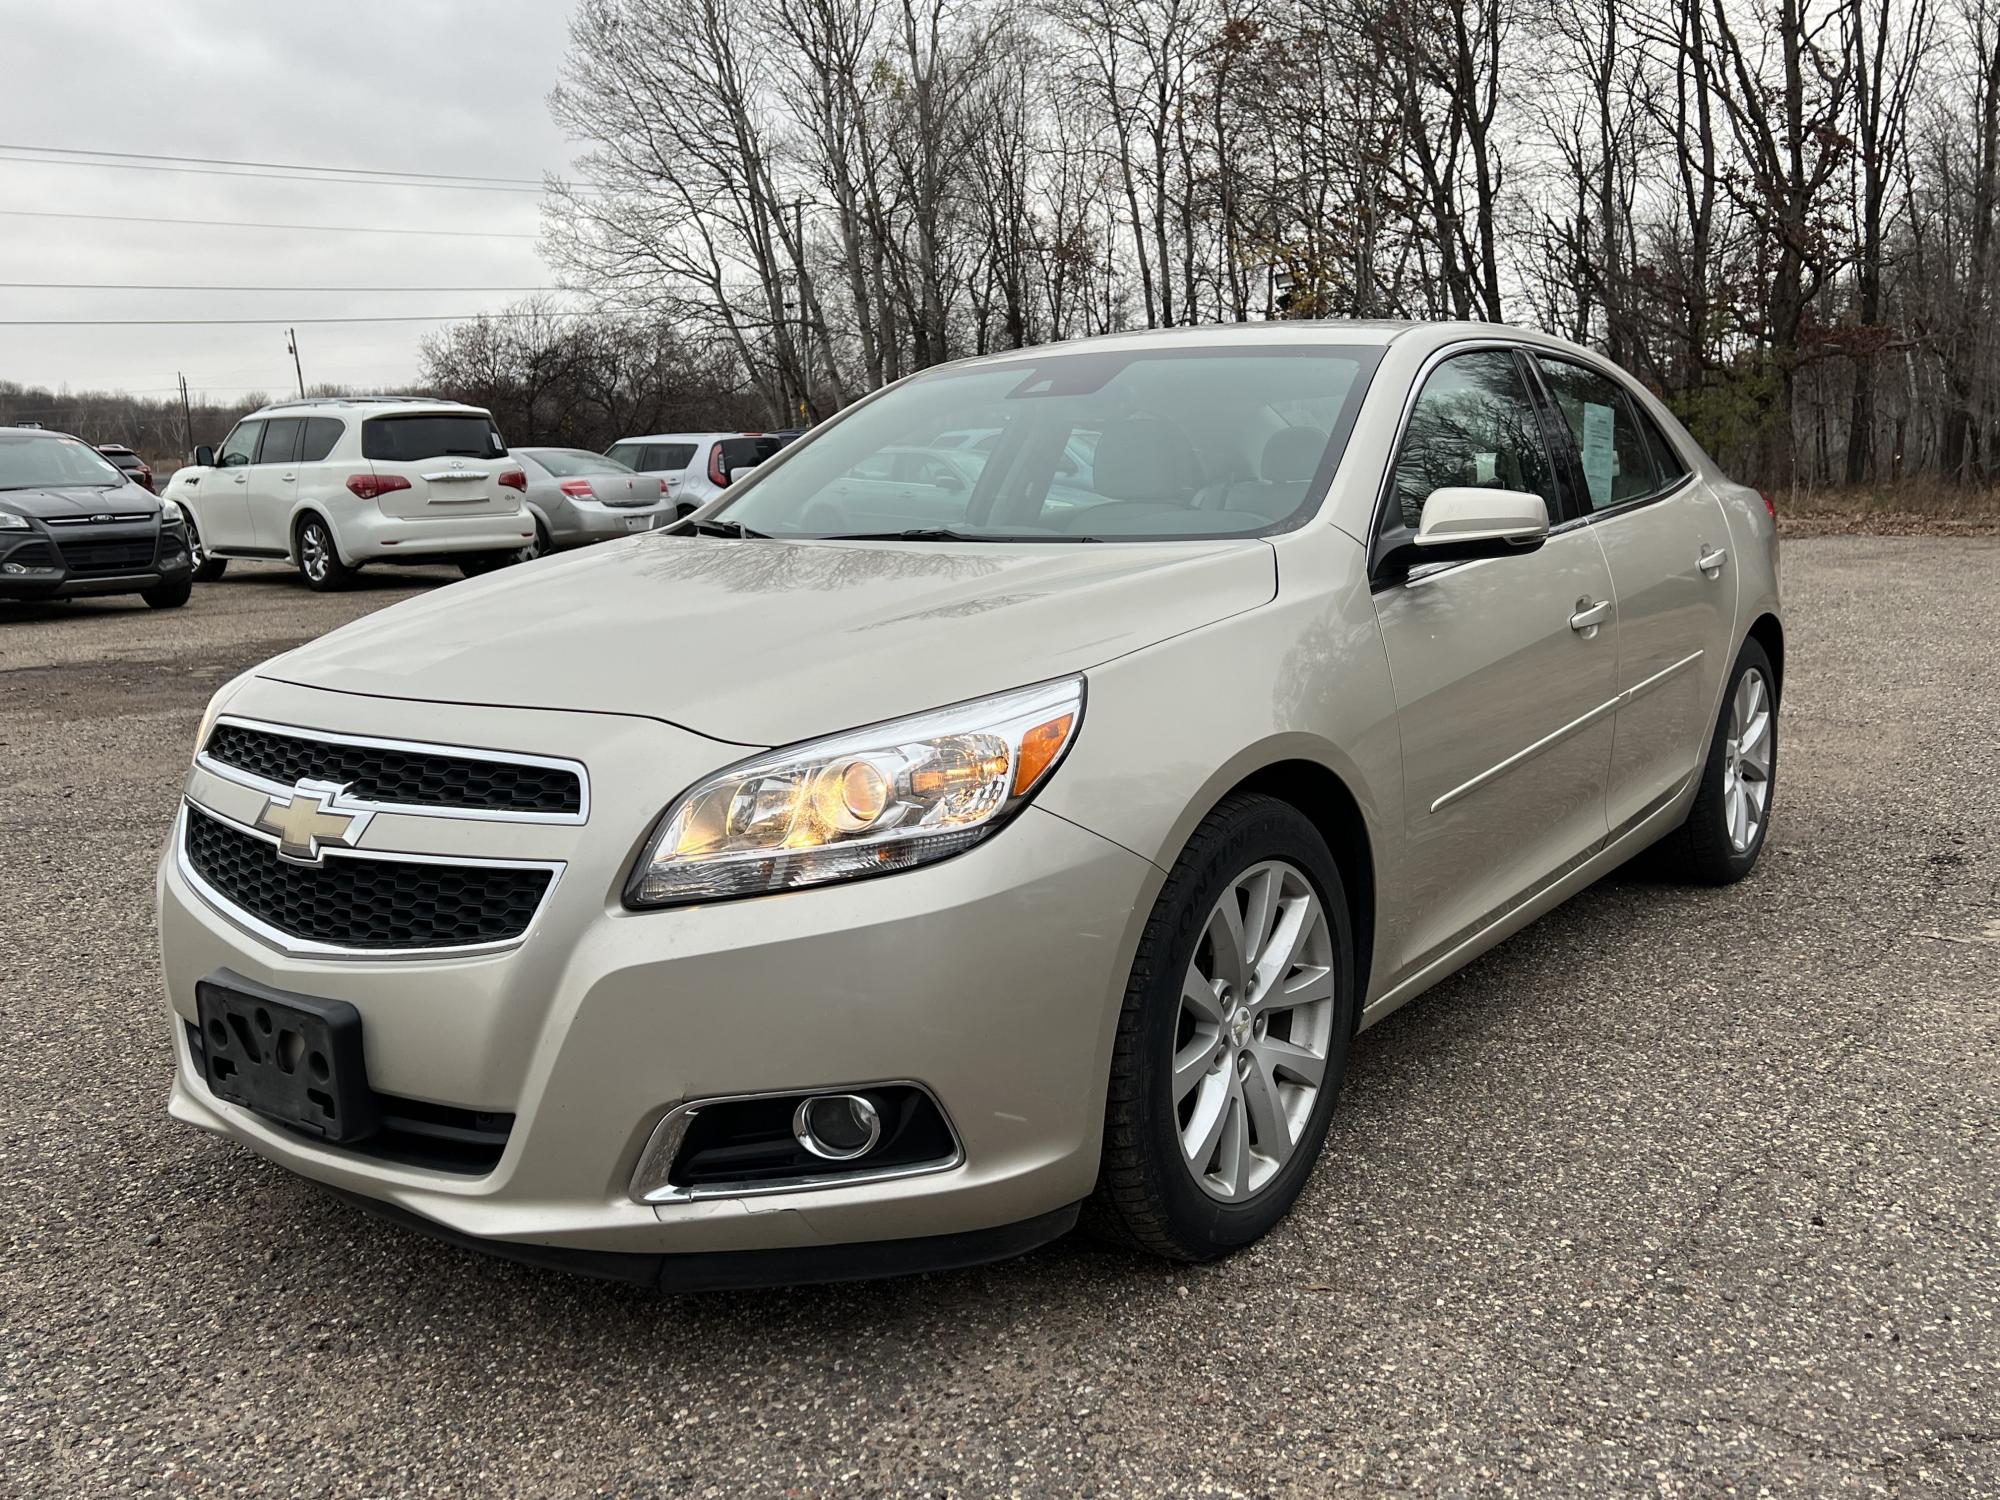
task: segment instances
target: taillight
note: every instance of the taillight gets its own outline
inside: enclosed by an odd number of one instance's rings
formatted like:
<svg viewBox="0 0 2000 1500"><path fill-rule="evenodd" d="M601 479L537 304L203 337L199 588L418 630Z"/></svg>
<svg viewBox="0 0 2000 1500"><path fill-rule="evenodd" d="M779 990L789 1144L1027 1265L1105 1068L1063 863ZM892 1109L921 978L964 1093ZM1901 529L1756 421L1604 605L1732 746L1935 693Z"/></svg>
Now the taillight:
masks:
<svg viewBox="0 0 2000 1500"><path fill-rule="evenodd" d="M1776 510L1773 492L1762 489L1759 493L1772 520L1776 521Z"/></svg>
<svg viewBox="0 0 2000 1500"><path fill-rule="evenodd" d="M722 445L718 443L712 448L708 469L708 476L711 482L719 488L726 487L730 482L729 474L724 467Z"/></svg>
<svg viewBox="0 0 2000 1500"><path fill-rule="evenodd" d="M524 470L517 468L501 472L497 477L498 485L513 488L524 493L527 487L527 479Z"/></svg>
<svg viewBox="0 0 2000 1500"><path fill-rule="evenodd" d="M569 478L561 481L559 487L562 494L575 498L594 498L594 492L589 480L580 478Z"/></svg>
<svg viewBox="0 0 2000 1500"><path fill-rule="evenodd" d="M389 492L411 489L411 482L406 478L395 475L353 474L346 480L346 487L359 498L372 501Z"/></svg>
<svg viewBox="0 0 2000 1500"><path fill-rule="evenodd" d="M667 480L663 478L659 480L659 493L663 496L669 493L669 485Z"/></svg>

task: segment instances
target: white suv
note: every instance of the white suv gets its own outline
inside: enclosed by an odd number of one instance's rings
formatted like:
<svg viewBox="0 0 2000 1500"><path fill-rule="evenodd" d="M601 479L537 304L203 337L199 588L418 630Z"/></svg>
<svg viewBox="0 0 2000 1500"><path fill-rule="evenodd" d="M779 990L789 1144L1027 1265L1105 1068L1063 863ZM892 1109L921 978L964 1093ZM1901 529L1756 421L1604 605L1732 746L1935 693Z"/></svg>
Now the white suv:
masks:
<svg viewBox="0 0 2000 1500"><path fill-rule="evenodd" d="M787 443L784 437L762 433L713 432L650 435L619 440L605 454L637 472L665 478L676 515L685 515L719 496L736 476L767 460Z"/></svg>
<svg viewBox="0 0 2000 1500"><path fill-rule="evenodd" d="M489 412L459 403L431 398L314 398L266 406L239 421L219 450L197 448L194 465L175 472L166 492L188 512L198 578L217 578L232 558L289 559L315 590L340 589L365 562L456 562L469 576L500 565L534 540L534 520L526 505L524 470L513 461Z"/></svg>

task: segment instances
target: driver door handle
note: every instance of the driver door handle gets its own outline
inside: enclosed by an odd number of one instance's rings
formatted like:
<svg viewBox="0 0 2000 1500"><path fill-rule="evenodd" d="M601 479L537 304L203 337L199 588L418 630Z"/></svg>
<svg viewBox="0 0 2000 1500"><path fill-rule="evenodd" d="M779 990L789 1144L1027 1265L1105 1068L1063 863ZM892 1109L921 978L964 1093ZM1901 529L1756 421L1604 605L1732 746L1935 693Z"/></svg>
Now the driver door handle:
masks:
<svg viewBox="0 0 2000 1500"><path fill-rule="evenodd" d="M1697 559L1698 568L1712 577L1718 574L1727 557L1727 549L1718 547L1711 551L1704 551Z"/></svg>
<svg viewBox="0 0 2000 1500"><path fill-rule="evenodd" d="M1580 632L1588 630L1600 624L1610 613L1613 607L1612 601L1606 600L1593 603L1579 609L1570 615L1569 624L1572 629Z"/></svg>
<svg viewBox="0 0 2000 1500"><path fill-rule="evenodd" d="M240 485L247 483L247 475L238 474L233 477L234 482Z"/></svg>

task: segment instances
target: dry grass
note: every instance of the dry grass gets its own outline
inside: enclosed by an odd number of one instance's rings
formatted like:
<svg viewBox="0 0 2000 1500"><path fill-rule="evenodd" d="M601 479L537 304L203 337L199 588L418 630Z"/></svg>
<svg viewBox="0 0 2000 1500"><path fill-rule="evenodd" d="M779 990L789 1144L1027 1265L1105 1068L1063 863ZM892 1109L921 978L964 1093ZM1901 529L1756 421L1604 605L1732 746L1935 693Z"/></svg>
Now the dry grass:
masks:
<svg viewBox="0 0 2000 1500"><path fill-rule="evenodd" d="M1776 497L1781 536L1852 534L1912 535L2000 535L2000 488L1961 488L1925 478L1887 485L1796 490Z"/></svg>

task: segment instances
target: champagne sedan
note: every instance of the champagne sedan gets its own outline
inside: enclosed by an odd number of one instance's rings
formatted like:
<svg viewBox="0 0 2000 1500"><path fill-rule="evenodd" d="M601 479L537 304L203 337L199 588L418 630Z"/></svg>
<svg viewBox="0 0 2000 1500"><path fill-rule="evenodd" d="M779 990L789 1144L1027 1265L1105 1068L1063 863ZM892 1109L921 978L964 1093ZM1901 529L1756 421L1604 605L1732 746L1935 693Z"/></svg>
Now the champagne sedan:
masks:
<svg viewBox="0 0 2000 1500"><path fill-rule="evenodd" d="M1649 846L1688 880L1724 884L1750 873L1770 829L1784 660L1773 517L1759 494L1730 482L1651 394L1583 348L1495 325L1291 323L1122 335L950 364L878 392L767 461L671 534L641 534L393 606L245 673L210 704L158 879L176 1116L415 1227L502 1254L672 1288L843 1278L988 1261L1044 1243L1079 1221L1173 1259L1212 1258L1258 1239L1289 1211L1319 1157L1354 1035Z"/></svg>

